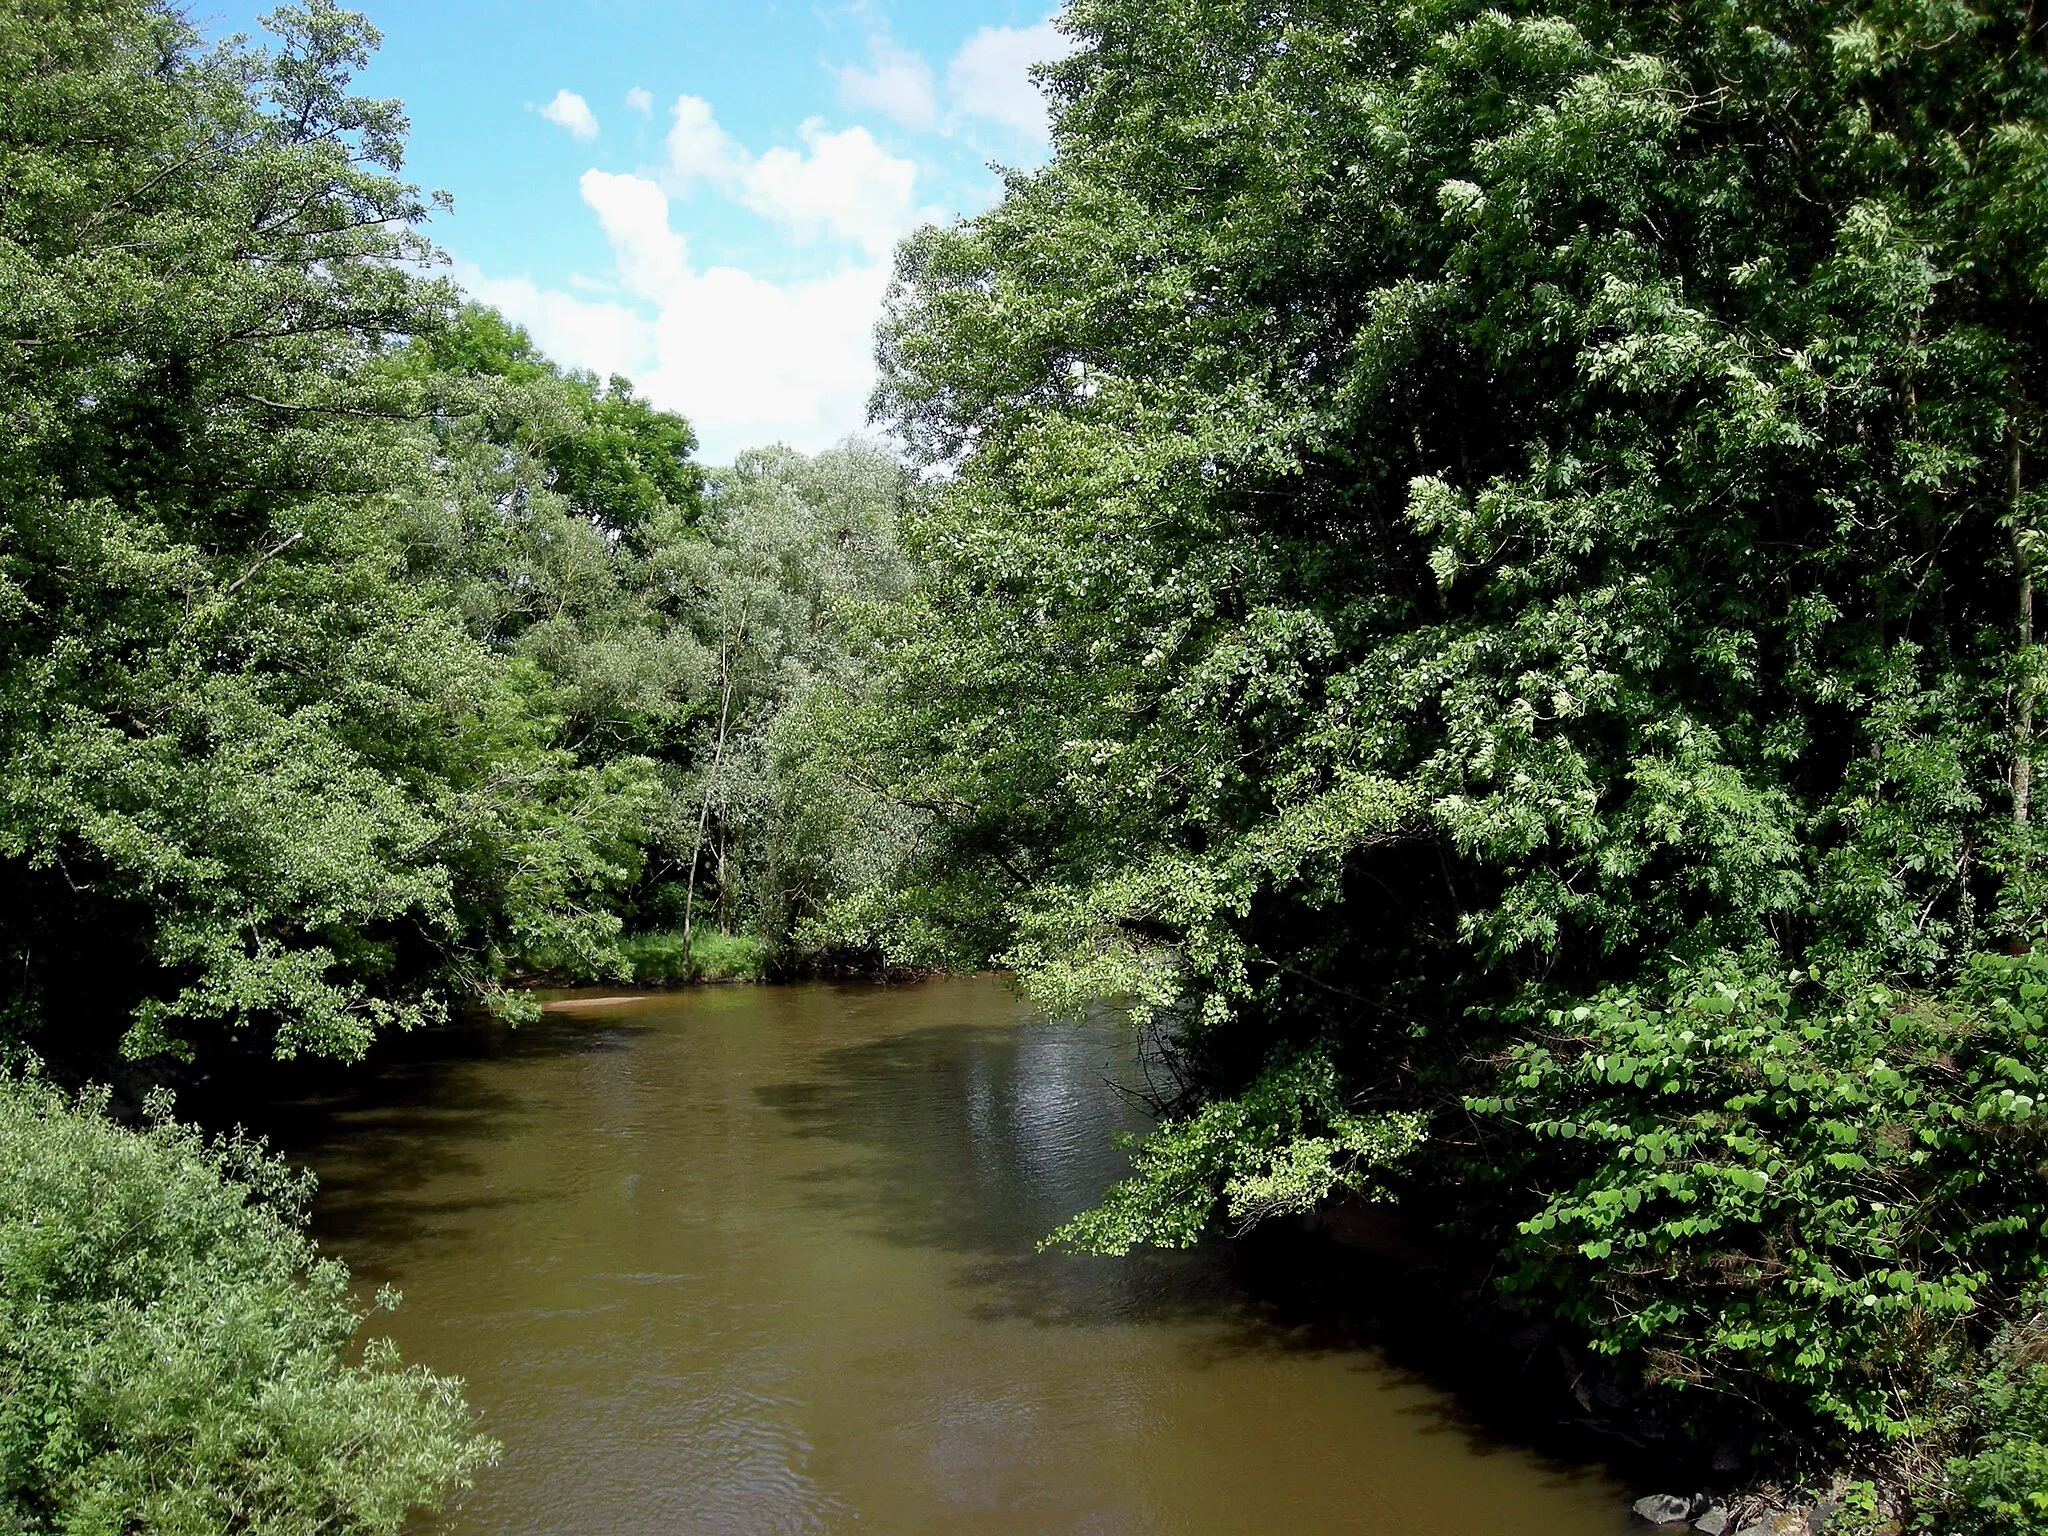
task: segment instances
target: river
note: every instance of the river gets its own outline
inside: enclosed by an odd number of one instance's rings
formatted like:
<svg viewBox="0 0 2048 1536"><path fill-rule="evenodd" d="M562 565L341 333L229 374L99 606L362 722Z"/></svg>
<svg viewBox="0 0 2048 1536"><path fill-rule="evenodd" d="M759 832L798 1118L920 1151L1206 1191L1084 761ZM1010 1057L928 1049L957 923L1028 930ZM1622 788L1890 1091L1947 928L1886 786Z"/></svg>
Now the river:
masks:
<svg viewBox="0 0 2048 1536"><path fill-rule="evenodd" d="M295 1103L270 1129L320 1176L315 1229L366 1286L398 1285L405 1305L381 1321L411 1357L460 1376L505 1457L461 1507L430 1527L449 1536L678 1536L823 1532L1291 1536L1364 1531L1423 1536L1623 1536L1622 1493L1608 1478L1481 1437L1446 1396L1368 1349L1290 1319L1246 1282L1229 1246L1122 1261L1036 1254L1036 1239L1096 1196L1122 1165L1111 1134L1143 1122L1114 1084L1131 1080L1134 1053L1114 1021L1060 1025L1032 1015L998 982L977 977L900 987L724 987L611 1000L569 997L535 1027L444 1030L387 1059L340 1095Z"/></svg>

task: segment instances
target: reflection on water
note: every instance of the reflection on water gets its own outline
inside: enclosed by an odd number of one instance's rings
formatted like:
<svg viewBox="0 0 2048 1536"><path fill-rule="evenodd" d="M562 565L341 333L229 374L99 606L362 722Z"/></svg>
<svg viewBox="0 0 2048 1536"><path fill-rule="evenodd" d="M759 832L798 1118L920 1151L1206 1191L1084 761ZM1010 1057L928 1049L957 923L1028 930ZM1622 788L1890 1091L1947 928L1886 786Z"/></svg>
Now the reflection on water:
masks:
<svg viewBox="0 0 2048 1536"><path fill-rule="evenodd" d="M653 996L564 1012L528 1030L452 1033L375 1073L351 1098L295 1108L280 1139L320 1172L319 1233L367 1285L399 1284L407 1302L390 1324L410 1355L462 1376L506 1459L443 1529L475 1536L688 1536L692 1533L1285 1533L1398 1531L1407 1536L1604 1536L1624 1530L1612 1484L1474 1439L1437 1395L1366 1350L1312 1338L1251 1301L1221 1252L1100 1260L1036 1254L1036 1239L1092 1199L1122 1167L1110 1134L1137 1121L1113 1083L1131 1071L1129 1046L1112 1024L1058 1025L1031 1016L995 981L961 979L905 988L729 988Z"/></svg>

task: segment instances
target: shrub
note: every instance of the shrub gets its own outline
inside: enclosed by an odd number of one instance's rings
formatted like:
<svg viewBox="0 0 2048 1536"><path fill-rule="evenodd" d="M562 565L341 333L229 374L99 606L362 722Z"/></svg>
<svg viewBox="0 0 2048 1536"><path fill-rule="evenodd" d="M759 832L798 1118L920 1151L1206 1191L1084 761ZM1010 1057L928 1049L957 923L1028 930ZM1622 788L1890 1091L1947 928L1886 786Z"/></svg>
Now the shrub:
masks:
<svg viewBox="0 0 2048 1536"><path fill-rule="evenodd" d="M755 936L712 931L693 935L691 958L699 979L711 981L726 980L760 981L764 976L768 957L767 945Z"/></svg>
<svg viewBox="0 0 2048 1536"><path fill-rule="evenodd" d="M356 1364L347 1355L365 1314L351 1303L344 1266L320 1257L303 1229L310 1182L244 1139L212 1141L170 1120L159 1102L147 1127L131 1131L104 1118L104 1092L71 1100L40 1081L0 1081L0 1395L0 1531L188 1535L236 1530L278 1535L397 1532L409 1513L468 1486L496 1449L474 1433L457 1382L402 1363L389 1340L371 1340Z"/></svg>
<svg viewBox="0 0 2048 1536"><path fill-rule="evenodd" d="M647 933L627 937L621 941L621 948L632 968L632 980L644 984L673 984L695 979L685 957L682 936L675 933Z"/></svg>
<svg viewBox="0 0 2048 1536"><path fill-rule="evenodd" d="M1468 1099L1467 1107L1508 1136L1481 1138L1506 1188L1541 1192L1513 1229L1503 1286L1561 1307L1605 1353L1639 1358L1651 1379L1745 1403L1764 1416L1820 1424L1825 1434L1917 1435L1928 1430L1928 1393L1937 1373L1966 1358L2048 1267L2047 1123L2036 1068L2048 1022L2048 954L1977 956L1957 986L1939 997L1913 997L1879 986L1832 993L1809 978L1697 977L1667 1004L1625 989L1562 1012L1504 1057L1498 1093ZM2013 1377L2014 1402L2040 1389Z"/></svg>
<svg viewBox="0 0 2048 1536"><path fill-rule="evenodd" d="M2001 1333L1989 1354L1989 1369L1975 1370L1960 1387L1959 1427L1954 1436L1965 1453L1948 1458L1946 1498L1938 1503L1937 1527L1948 1536L2040 1536L2048 1531L2048 1309L2048 1297L2035 1293L2022 1319Z"/></svg>

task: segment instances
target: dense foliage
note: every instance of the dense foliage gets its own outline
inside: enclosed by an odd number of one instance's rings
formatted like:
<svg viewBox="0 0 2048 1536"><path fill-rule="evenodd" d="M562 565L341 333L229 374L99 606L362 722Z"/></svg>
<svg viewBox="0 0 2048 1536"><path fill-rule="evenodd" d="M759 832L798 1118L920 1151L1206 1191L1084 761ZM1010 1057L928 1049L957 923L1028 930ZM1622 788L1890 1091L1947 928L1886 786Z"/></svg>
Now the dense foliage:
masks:
<svg viewBox="0 0 2048 1536"><path fill-rule="evenodd" d="M209 1142L168 1120L125 1130L102 1116L103 1097L73 1102L38 1081L0 1083L0 1407L0 1528L11 1532L122 1533L397 1533L410 1513L466 1486L495 1451L473 1432L456 1383L401 1364L389 1340L372 1340L355 1361L350 1346L365 1317L350 1300L345 1269L319 1257L302 1231L308 1183L245 1142Z"/></svg>
<svg viewBox="0 0 2048 1536"><path fill-rule="evenodd" d="M2045 922L2032 769L2041 662L2033 631L2048 254L2048 65L2033 10L2001 1L1687 5L1077 0L1064 17L1077 51L1049 70L1057 154L979 218L908 243L882 334L881 414L944 483L912 535L924 572L863 729L892 788L936 814L916 882L858 921L907 953L1001 955L1052 1003L1120 994L1158 1029L1185 1090L1127 1186L1063 1235L1102 1246L1185 1241L1214 1221L1304 1207L1340 1187L1405 1182L1506 1257L1513 1293L1555 1306L1647 1380L1818 1440L1935 1432L1932 1381L1989 1338L2043 1271L2032 1116L2041 962L1972 960L2036 942Z"/></svg>
<svg viewBox="0 0 2048 1536"><path fill-rule="evenodd" d="M1941 1529L1962 1536L1989 1536L1993 1533L2039 1531L2048 1517L2048 1364L2042 1357L2048 1342L2048 1316L2036 1294L2023 1315L1993 1342L1985 1375L1966 1384L1951 1380L1943 1385L1967 1406L1950 1410L1965 1426L1969 1453L1951 1457L1938 1474L1945 1480L1947 1497L1941 1502Z"/></svg>
<svg viewBox="0 0 2048 1536"><path fill-rule="evenodd" d="M1553 1314L1690 1425L1867 1462L1955 1529L2048 1529L2042 1066L2048 920L2034 770L2043 671L2034 628L2048 284L2048 19L2011 0L1515 1L1075 0L1071 55L1047 69L1057 152L980 217L908 241L881 334L878 411L921 475L873 444L699 466L690 427L617 380L563 372L515 329L432 279L397 106L349 93L375 32L324 0L277 13L274 44L202 50L178 13L152 0L0 0L0 1026L73 1063L106 1049L361 1054L379 1034L479 1000L516 1014L518 978L683 980L849 957L1011 966L1053 1006L1123 999L1149 1027L1176 1089L1126 1183L1054 1239L1115 1252L1383 1193L1423 1195L1516 1306ZM192 1220L312 1310L307 1421L354 1321L272 1204L274 1169L161 1127L131 1142L35 1089L15 1104L17 1134L138 1148L135 1180L214 1181ZM364 1529L471 1465L451 1398L375 1355L349 1383L365 1416L439 1402L426 1472L348 1506ZM98 1359L83 1332L37 1369Z"/></svg>
<svg viewBox="0 0 2048 1536"><path fill-rule="evenodd" d="M721 922L774 951L862 865L864 815L882 851L901 829L854 794L811 805L820 765L775 717L851 677L853 608L902 584L892 529L908 481L894 459L859 444L812 461L783 451L749 457L708 488L689 426L612 381L562 373L513 328L421 274L436 258L417 230L430 204L399 176L405 123L396 104L350 95L348 80L377 39L365 20L322 3L278 12L274 46L201 49L177 12L148 0L12 1L0 21L0 687L0 1021L61 1057L216 1047L358 1056L378 1034L481 1001L518 1011L503 982L529 974L626 978L636 965L628 929L692 925L700 885Z"/></svg>
<svg viewBox="0 0 2048 1536"><path fill-rule="evenodd" d="M584 770L637 774L629 856L579 943L504 944L501 964L569 976L613 975L672 982L705 973L754 974L788 957L810 915L892 870L918 819L847 780L847 763L813 722L859 688L867 663L868 614L898 597L908 581L895 530L911 484L895 456L859 440L811 457L781 447L743 452L732 466L706 471L687 459L695 441L678 417L650 409L624 381L565 375L496 314L467 306L447 329L422 337L394 367L437 388L431 434L441 498L414 508L405 546L415 578L437 582L478 642L536 677L550 728Z"/></svg>
<svg viewBox="0 0 2048 1536"><path fill-rule="evenodd" d="M1609 1354L1643 1353L1655 1378L1754 1394L1753 1411L1776 1416L1801 1402L1854 1430L1910 1429L1926 1362L1961 1351L1960 1320L2004 1281L2048 1273L2048 1201L2041 1174L2048 1127L2039 1063L2048 1033L2048 954L1979 957L1948 996L1913 999L1874 985L1816 1007L1782 983L1703 979L1670 1003L1621 990L1549 1016L1507 1054L1502 1096L1468 1101L1475 1114L1514 1125L1516 1135L1481 1138L1488 1175L1546 1193L1511 1239L1503 1286L1563 1312Z"/></svg>
<svg viewBox="0 0 2048 1536"><path fill-rule="evenodd" d="M377 34L326 0L277 11L270 44L202 47L181 12L161 0L0 0L0 975L0 1063L27 1043L69 1075L123 1070L118 1057L361 1057L381 1035L481 1003L513 1018L533 1008L515 981L756 976L787 958L807 917L895 866L919 820L851 781L810 721L837 707L867 666L863 611L905 586L894 526L911 484L895 457L859 442L814 458L771 449L707 473L688 424L613 380L563 372L515 329L431 278L425 199L402 179L400 108L349 92ZM38 1085L0 1085L0 1530L394 1532L486 1461L454 1384L400 1365L387 1343L350 1354L362 1316L302 1231L307 1186L256 1150L160 1122L134 1133Z"/></svg>
<svg viewBox="0 0 2048 1536"><path fill-rule="evenodd" d="M531 951L591 950L607 927L587 914L627 867L641 779L628 764L592 770L561 751L538 678L479 647L443 590L408 571L408 524L440 491L415 418L426 404L419 384L381 363L396 338L445 322L450 291L411 274L429 252L413 231L425 205L396 175L403 123L395 105L349 96L346 79L375 37L361 20L325 6L280 11L274 52L232 46L201 54L180 18L151 4L106 2L0 8L0 416L0 602L0 920L14 1021L61 1020L73 1031L127 1013L136 1050L224 1032L294 1051L358 1054L377 1029L438 1016L449 979L482 985Z"/></svg>
<svg viewBox="0 0 2048 1536"><path fill-rule="evenodd" d="M965 909L1047 973L1088 966L1163 1004L1199 988L1207 1019L1254 1013L1270 1028L1407 1039L1417 1017L1732 952L1936 978L1982 942L2032 935L2033 827L2021 804L2032 661L2018 603L2036 497L2024 466L2038 425L2040 78L2016 10L1795 8L1194 7L1153 14L1106 0L1070 14L1083 51L1055 70L1060 154L980 220L911 243L884 341L884 409L926 459L959 467L920 544L935 566L889 718L904 780L956 797L963 850L986 844L1022 876Z"/></svg>

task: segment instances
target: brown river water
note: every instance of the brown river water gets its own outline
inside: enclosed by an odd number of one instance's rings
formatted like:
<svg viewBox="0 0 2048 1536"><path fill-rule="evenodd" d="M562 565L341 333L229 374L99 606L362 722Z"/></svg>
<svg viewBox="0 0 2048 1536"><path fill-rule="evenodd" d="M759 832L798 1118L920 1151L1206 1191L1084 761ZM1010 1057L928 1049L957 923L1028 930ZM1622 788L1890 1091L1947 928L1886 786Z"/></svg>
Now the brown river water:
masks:
<svg viewBox="0 0 2048 1536"><path fill-rule="evenodd" d="M1113 1020L1070 1025L1037 1018L994 979L958 979L901 987L726 987L622 999L572 998L536 1027L445 1031L373 1069L340 1096L291 1105L268 1129L321 1177L316 1230L367 1287L396 1283L406 1300L386 1326L412 1357L459 1376L505 1456L460 1509L424 1528L451 1536L763 1536L767 1533L1235 1533L1391 1532L1407 1536L1624 1536L1625 1495L1609 1478L1484 1438L1448 1397L1368 1346L1294 1319L1248 1281L1233 1245L1122 1261L1036 1254L1036 1239L1098 1194L1124 1165L1111 1134L1144 1123L1115 1085L1136 1073L1129 1037Z"/></svg>

